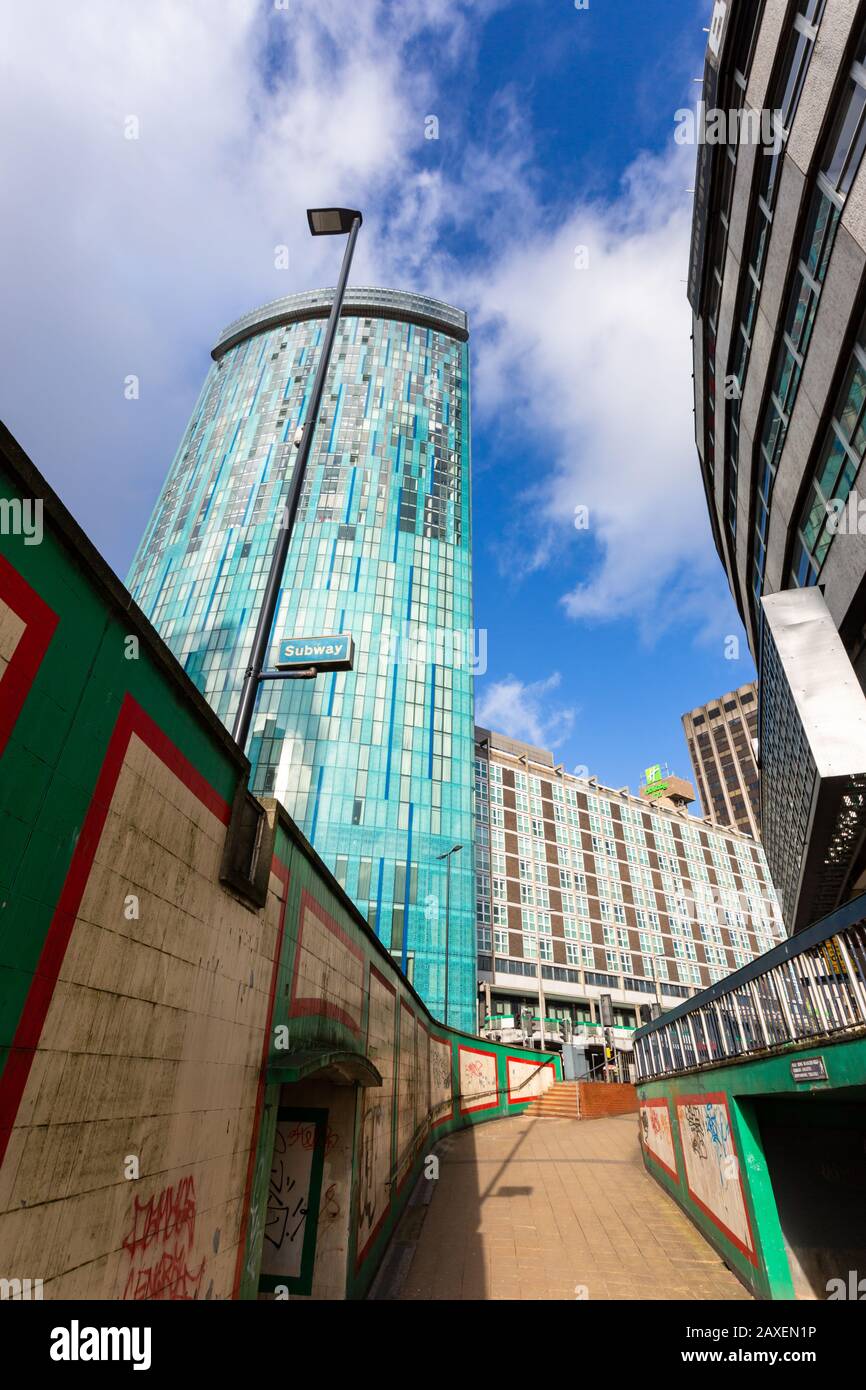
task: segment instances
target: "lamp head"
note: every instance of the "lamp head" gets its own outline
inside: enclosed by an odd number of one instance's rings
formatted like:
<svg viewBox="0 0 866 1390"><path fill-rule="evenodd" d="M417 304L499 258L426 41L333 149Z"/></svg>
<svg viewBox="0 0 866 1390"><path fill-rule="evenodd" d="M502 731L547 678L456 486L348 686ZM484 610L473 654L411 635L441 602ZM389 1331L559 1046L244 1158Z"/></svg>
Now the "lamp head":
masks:
<svg viewBox="0 0 866 1390"><path fill-rule="evenodd" d="M308 222L311 234L315 236L323 235L346 234L350 232L354 221L358 219L359 225L363 220L360 210L336 207L311 209L307 211Z"/></svg>

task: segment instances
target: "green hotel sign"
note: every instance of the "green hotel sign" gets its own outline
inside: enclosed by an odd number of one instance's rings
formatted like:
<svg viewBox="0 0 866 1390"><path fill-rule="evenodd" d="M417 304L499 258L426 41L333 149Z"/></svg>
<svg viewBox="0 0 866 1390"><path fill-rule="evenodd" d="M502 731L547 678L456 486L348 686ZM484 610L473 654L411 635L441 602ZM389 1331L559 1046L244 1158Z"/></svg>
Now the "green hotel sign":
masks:
<svg viewBox="0 0 866 1390"><path fill-rule="evenodd" d="M662 796L667 789L668 781L662 778L661 765L656 764L645 769L645 783L644 790L647 797L656 798Z"/></svg>

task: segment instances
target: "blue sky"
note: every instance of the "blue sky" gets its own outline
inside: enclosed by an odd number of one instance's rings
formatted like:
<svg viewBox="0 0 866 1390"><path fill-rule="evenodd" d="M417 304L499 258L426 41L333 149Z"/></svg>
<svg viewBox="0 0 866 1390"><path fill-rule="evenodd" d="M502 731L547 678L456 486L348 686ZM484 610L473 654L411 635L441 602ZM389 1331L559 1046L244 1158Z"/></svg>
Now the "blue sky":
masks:
<svg viewBox="0 0 866 1390"><path fill-rule="evenodd" d="M18 137L0 156L11 218L0 230L7 311L0 390L3 418L119 574L124 575L207 370L210 346L222 324L267 298L333 282L337 250L307 237L304 208L320 203L358 204L366 215L352 279L436 294L469 309L472 328L476 625L488 630L488 670L478 683L479 717L516 736L554 746L559 759L612 785L637 785L643 767L661 760L688 772L680 714L754 676L746 644L710 539L692 434L689 329L685 286L694 150L674 145L674 111L696 100L710 6L686 0L591 0L586 11L565 0L180 0L80 0L76 6L49 0L39 6L6 7L0 40L15 61L0 94L0 109ZM131 373L141 380L139 400L125 400L122 382ZM741 660L725 659L725 638L739 637ZM275 247L288 246L289 269L275 268ZM588 507L588 529L575 529L575 507ZM439 139L424 138L432 115Z"/></svg>

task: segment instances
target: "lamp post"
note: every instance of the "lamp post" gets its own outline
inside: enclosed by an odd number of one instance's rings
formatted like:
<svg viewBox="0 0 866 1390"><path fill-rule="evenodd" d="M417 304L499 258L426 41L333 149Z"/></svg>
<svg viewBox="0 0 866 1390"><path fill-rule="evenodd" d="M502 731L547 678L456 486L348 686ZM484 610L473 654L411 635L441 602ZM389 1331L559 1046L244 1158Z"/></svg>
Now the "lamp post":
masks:
<svg viewBox="0 0 866 1390"><path fill-rule="evenodd" d="M541 948L541 935L539 932L536 936L537 968L537 980L539 1000L540 1024L540 1038L541 1050L545 1051L545 1018L546 1002L544 993L543 982Z"/></svg>
<svg viewBox="0 0 866 1390"><path fill-rule="evenodd" d="M655 955L651 955L650 957L656 996L659 1013L663 1011L662 1006L661 993L659 979L656 964L656 959Z"/></svg>
<svg viewBox="0 0 866 1390"><path fill-rule="evenodd" d="M444 993L444 1023L448 1024L448 995L449 973L449 928L451 856L462 849L462 844L456 844L443 854L437 856L437 860L446 860L446 891L445 914L445 970Z"/></svg>
<svg viewBox="0 0 866 1390"><path fill-rule="evenodd" d="M234 740L245 751L260 682L267 677L262 674L268 651L286 562L321 403L357 236L363 219L360 211L341 208L309 209L307 214L311 235L349 234L321 350L305 424L296 443L298 451L281 525L275 545L232 732Z"/></svg>

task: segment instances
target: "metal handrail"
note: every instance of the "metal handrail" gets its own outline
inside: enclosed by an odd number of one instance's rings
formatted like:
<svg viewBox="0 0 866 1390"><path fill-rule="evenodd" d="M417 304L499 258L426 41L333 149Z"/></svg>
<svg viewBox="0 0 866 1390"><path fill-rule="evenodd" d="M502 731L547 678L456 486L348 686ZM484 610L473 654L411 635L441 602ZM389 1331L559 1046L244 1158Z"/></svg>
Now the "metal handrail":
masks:
<svg viewBox="0 0 866 1390"><path fill-rule="evenodd" d="M633 1049L639 1082L722 1064L727 1061L777 1051L793 1044L866 1030L866 897L864 893L678 1007L636 1031Z"/></svg>

